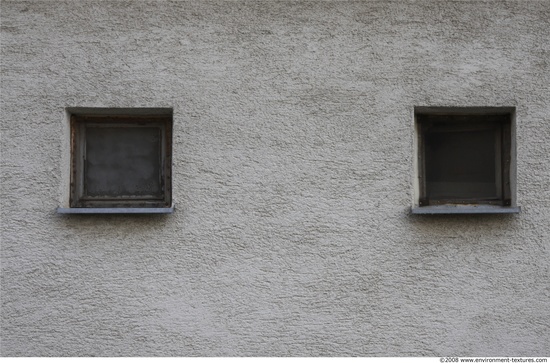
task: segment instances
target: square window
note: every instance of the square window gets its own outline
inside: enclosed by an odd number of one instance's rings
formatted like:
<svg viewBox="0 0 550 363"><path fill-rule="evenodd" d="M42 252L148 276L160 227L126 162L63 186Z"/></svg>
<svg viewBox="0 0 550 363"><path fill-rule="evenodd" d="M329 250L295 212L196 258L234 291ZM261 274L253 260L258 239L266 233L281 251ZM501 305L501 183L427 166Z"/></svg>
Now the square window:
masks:
<svg viewBox="0 0 550 363"><path fill-rule="evenodd" d="M112 114L71 114L71 185L70 208L167 208L171 206L171 164L172 116L165 114L122 114L120 112Z"/></svg>
<svg viewBox="0 0 550 363"><path fill-rule="evenodd" d="M512 134L513 108L416 108L415 115L417 132L418 166L418 209L431 206L494 206L505 207L513 206L514 159ZM495 209L487 208L477 210L495 211Z"/></svg>

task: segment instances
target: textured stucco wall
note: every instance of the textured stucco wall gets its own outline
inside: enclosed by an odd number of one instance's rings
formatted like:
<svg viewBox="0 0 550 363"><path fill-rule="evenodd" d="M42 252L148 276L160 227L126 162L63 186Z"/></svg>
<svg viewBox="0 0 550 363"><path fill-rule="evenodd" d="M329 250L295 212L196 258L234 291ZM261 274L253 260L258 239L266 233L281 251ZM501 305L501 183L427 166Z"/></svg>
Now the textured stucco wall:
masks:
<svg viewBox="0 0 550 363"><path fill-rule="evenodd" d="M2 150L1 219L1 355L418 355L457 356L548 355L550 351L550 0L485 1L103 1L1 1L1 142ZM54 211L68 199L68 136L67 107L172 107L174 111L174 196L177 212L166 216L62 216ZM517 200L523 211L520 215L413 216L408 213L413 201L413 106L517 106Z"/></svg>

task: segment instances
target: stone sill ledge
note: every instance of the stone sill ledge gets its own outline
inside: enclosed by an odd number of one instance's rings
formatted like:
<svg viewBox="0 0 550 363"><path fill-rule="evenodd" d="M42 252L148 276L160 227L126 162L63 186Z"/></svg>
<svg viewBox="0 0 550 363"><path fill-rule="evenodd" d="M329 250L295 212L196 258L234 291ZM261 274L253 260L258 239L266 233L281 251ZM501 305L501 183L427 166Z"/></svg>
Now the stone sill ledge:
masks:
<svg viewBox="0 0 550 363"><path fill-rule="evenodd" d="M170 214L174 212L174 206L167 208L57 208L57 213L60 214Z"/></svg>
<svg viewBox="0 0 550 363"><path fill-rule="evenodd" d="M520 213L522 207L514 207L492 206L487 205L479 206L470 206L440 205L442 206L437 206L415 207L411 208L411 213L414 214L515 214Z"/></svg>

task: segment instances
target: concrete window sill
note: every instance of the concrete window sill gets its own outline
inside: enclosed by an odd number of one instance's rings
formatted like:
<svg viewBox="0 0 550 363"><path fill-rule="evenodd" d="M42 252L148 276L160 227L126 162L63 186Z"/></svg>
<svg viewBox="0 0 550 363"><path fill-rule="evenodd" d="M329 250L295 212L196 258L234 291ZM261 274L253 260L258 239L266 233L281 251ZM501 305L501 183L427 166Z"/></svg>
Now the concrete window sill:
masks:
<svg viewBox="0 0 550 363"><path fill-rule="evenodd" d="M520 213L522 207L510 207L496 206L484 205L474 206L444 205L439 206L414 207L410 210L412 214L515 214Z"/></svg>
<svg viewBox="0 0 550 363"><path fill-rule="evenodd" d="M58 214L171 214L174 210L174 206L167 208L58 208L57 211Z"/></svg>

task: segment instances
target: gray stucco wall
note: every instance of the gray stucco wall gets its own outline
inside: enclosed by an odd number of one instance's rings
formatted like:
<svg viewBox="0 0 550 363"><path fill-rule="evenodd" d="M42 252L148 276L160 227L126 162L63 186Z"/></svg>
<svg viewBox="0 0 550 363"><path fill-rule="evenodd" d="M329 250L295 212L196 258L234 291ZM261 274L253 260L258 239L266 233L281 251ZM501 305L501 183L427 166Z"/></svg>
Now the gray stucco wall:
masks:
<svg viewBox="0 0 550 363"><path fill-rule="evenodd" d="M1 1L1 144L2 148L1 341L1 355L333 355L538 356L550 354L550 104L550 0L487 1L55 1ZM68 200L69 157L67 107L171 107L174 111L174 195L176 211L173 215L66 216L54 212ZM523 213L516 215L413 216L408 213L413 201L413 106L515 106L517 111L517 202Z"/></svg>

